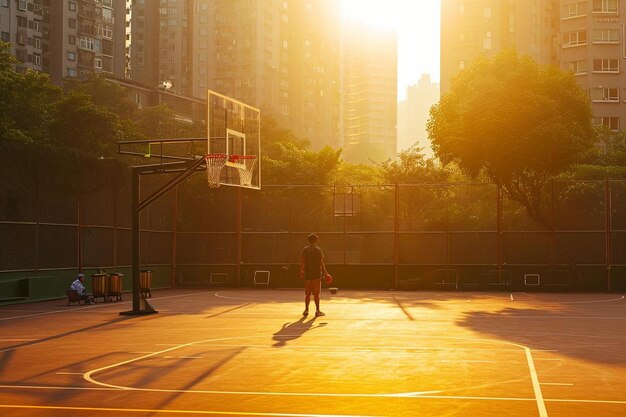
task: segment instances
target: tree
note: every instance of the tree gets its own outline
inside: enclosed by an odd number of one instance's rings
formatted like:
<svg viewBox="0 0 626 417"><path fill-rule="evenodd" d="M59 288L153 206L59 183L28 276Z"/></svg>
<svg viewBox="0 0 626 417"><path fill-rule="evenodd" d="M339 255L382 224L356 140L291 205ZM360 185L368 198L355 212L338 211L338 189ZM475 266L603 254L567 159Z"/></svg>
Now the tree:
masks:
<svg viewBox="0 0 626 417"><path fill-rule="evenodd" d="M20 74L14 71L13 66L17 61L11 53L10 44L0 42L0 101L2 105L2 112L0 112L0 133L3 138L18 138L24 140L42 140L48 136L47 129L53 117L54 106L56 102L62 95L62 90L51 83L48 75L40 72L29 70L24 74Z"/></svg>
<svg viewBox="0 0 626 417"><path fill-rule="evenodd" d="M83 80L69 78L65 80L66 91L76 91L84 93L90 96L94 104L98 106L106 109L116 114L123 119L132 119L138 107L129 97L125 89L119 85L107 80L105 76L101 74L92 74Z"/></svg>
<svg viewBox="0 0 626 417"><path fill-rule="evenodd" d="M341 151L326 147L320 151L316 152L306 149L298 148L294 143L278 143L279 153L277 159L263 158L263 182L269 184L307 184L324 185L329 184L333 174L340 164L340 159Z"/></svg>
<svg viewBox="0 0 626 417"><path fill-rule="evenodd" d="M385 182L392 184L396 183L403 184L411 184L427 182L445 182L449 172L434 159L426 158L419 147L413 147L401 152L398 159L386 161L378 165L381 171L381 175Z"/></svg>
<svg viewBox="0 0 626 417"><path fill-rule="evenodd" d="M73 91L66 95L57 103L55 117L50 128L52 138L55 144L73 149L77 151L82 151L95 156L113 155L116 149L115 145L121 138L121 124L117 115L94 104L89 96L81 92Z"/></svg>
<svg viewBox="0 0 626 417"><path fill-rule="evenodd" d="M450 91L431 110L427 128L435 153L443 163L456 162L463 171L472 176L481 173L501 187L510 198L522 204L531 218L548 228L551 222L545 208L545 187L551 178L572 166L593 144L592 114L588 97L570 72L565 72L553 66L541 66L529 57L521 57L512 49L500 53L493 59L479 58L467 69L461 72L453 79Z"/></svg>
<svg viewBox="0 0 626 417"><path fill-rule="evenodd" d="M292 144L299 149L305 149L309 147L309 142L298 138L291 130L281 127L275 119L270 116L264 117L260 127L261 135L261 144L262 154L269 158L274 159L282 154L282 150L281 145Z"/></svg>

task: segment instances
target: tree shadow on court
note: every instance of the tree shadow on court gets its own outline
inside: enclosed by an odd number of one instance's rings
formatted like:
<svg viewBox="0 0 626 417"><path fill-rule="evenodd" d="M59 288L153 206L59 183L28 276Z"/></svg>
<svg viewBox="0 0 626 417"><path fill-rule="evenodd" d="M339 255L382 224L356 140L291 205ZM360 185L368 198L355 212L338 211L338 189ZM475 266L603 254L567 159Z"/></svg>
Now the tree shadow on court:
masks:
<svg viewBox="0 0 626 417"><path fill-rule="evenodd" d="M272 338L275 342L272 347L280 348L286 346L288 342L295 340L303 336L307 332L316 328L323 327L328 323L322 322L315 325L316 317L314 317L308 321L306 321L307 317L303 316L296 322L286 322L279 331L273 334Z"/></svg>
<svg viewBox="0 0 626 417"><path fill-rule="evenodd" d="M119 323L130 319L130 317L119 317L104 323L100 322L96 324L52 335L39 339L11 345L0 350L0 375L2 375L7 366L10 364L15 353L19 349L36 345L67 337L76 337L80 334L85 332L88 336L88 331L95 330L102 330L103 327Z"/></svg>
<svg viewBox="0 0 626 417"><path fill-rule="evenodd" d="M556 306L551 309L527 308L505 308L499 311L476 311L465 313L462 319L458 320L458 325L487 336L490 339L522 345L534 350L554 350L556 355L563 355L590 362L626 367L626 357L623 352L623 347L626 342L626 320L613 314L608 316L590 306L580 309Z"/></svg>

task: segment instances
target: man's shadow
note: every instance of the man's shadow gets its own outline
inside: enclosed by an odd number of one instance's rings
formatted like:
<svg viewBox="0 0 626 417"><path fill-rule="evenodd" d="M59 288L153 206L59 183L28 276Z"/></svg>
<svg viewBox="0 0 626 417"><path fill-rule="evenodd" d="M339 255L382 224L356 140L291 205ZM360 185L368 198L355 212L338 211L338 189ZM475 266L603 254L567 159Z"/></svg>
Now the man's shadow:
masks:
<svg viewBox="0 0 626 417"><path fill-rule="evenodd" d="M271 347L282 347L286 346L288 342L292 341L300 337L305 333L315 328L322 327L328 323L320 323L315 326L316 317L314 317L308 321L304 321L308 318L304 315L296 322L286 322L279 331L275 333L272 338L275 342Z"/></svg>

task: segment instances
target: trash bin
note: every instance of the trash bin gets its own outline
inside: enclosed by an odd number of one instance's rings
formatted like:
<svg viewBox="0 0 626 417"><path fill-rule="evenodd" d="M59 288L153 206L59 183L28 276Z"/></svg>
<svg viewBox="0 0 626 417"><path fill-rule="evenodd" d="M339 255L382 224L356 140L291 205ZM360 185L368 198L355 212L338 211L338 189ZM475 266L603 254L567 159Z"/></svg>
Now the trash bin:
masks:
<svg viewBox="0 0 626 417"><path fill-rule="evenodd" d="M152 274L152 270L141 270L140 273L140 292L144 294L146 297L150 298L151 296Z"/></svg>
<svg viewBox="0 0 626 417"><path fill-rule="evenodd" d="M117 302L122 300L122 288L123 274L119 273L111 273L109 275L107 293L108 297L112 300L112 297L116 297Z"/></svg>
<svg viewBox="0 0 626 417"><path fill-rule="evenodd" d="M103 301L108 301L108 293L107 289L108 283L108 279L109 275L104 273L99 273L93 274L91 276L92 292L94 299L103 298Z"/></svg>

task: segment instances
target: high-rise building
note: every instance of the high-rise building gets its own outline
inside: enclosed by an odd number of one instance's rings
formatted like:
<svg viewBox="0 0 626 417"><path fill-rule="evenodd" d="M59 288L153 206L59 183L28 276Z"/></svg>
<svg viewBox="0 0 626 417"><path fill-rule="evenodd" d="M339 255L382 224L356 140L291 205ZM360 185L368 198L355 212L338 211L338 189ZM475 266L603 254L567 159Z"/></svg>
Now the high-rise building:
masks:
<svg viewBox="0 0 626 417"><path fill-rule="evenodd" d="M148 85L161 85L176 92L206 99L207 89L216 91L260 108L264 116L270 116L302 138L310 141L314 150L329 145L336 147L340 145L340 13L338 0L170 0L165 4L135 0L132 6L131 67L132 79Z"/></svg>
<svg viewBox="0 0 626 417"><path fill-rule="evenodd" d="M24 71L29 68L49 73L53 82L61 86L64 77L75 77L97 72L104 72L124 77L125 60L124 56L126 0L20 0L16 1L0 0L0 29L3 40L11 43L18 62L16 71Z"/></svg>
<svg viewBox="0 0 626 417"><path fill-rule="evenodd" d="M11 43L13 52L19 62L15 66L16 71L23 73L28 69L48 72L50 67L50 8L49 1L45 7L42 0L36 2L5 0L0 0L0 40Z"/></svg>
<svg viewBox="0 0 626 417"><path fill-rule="evenodd" d="M569 69L573 71L579 83L589 94L594 115L594 124L606 126L612 130L623 130L626 126L626 76L622 70L626 55L626 0L560 0L560 13L559 60L562 69Z"/></svg>
<svg viewBox="0 0 626 417"><path fill-rule="evenodd" d="M344 96L343 115L343 155L345 160L354 163L382 162L397 155L397 36L395 32L371 28L359 23L347 22L344 28L342 62L343 60L343 92Z"/></svg>
<svg viewBox="0 0 626 417"><path fill-rule="evenodd" d="M490 57L507 48L514 48L522 55L529 55L541 64L556 64L557 60L558 0L442 0L441 27L441 93L445 94L450 89L450 80L459 71L467 66L478 56Z"/></svg>
<svg viewBox="0 0 626 417"><path fill-rule="evenodd" d="M417 84L407 87L407 96L405 100L399 102L398 107L398 151L409 149L414 146L421 148L423 153L428 156L432 156L433 154L426 129L430 108L438 102L440 95L439 84L431 81L430 74L423 74Z"/></svg>

